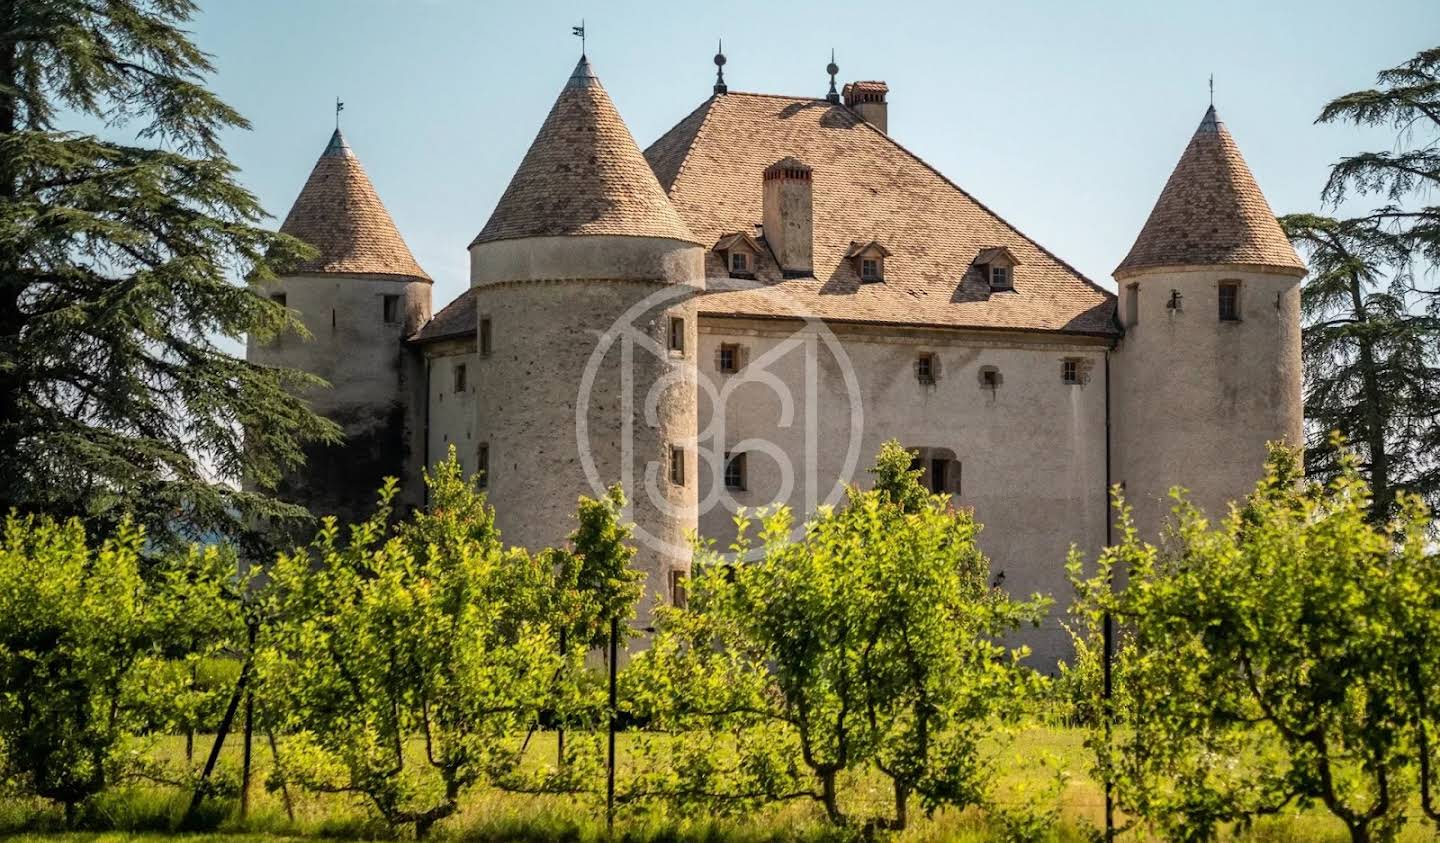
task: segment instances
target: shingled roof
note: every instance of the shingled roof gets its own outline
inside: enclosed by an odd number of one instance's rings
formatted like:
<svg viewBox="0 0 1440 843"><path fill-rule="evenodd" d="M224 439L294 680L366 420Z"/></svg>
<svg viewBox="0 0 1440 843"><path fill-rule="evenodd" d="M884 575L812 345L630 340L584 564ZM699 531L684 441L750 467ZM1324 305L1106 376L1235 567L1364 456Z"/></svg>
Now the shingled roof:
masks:
<svg viewBox="0 0 1440 843"><path fill-rule="evenodd" d="M1117 280L1147 268L1222 265L1243 265L1303 274L1307 270L1284 234L1229 131L1210 106L1165 187L1130 252L1115 271Z"/></svg>
<svg viewBox="0 0 1440 843"><path fill-rule="evenodd" d="M337 128L280 228L281 232L298 238L317 249L317 256L292 268L298 273L396 276L429 282L430 278L417 263L375 190L365 170Z"/></svg>
<svg viewBox="0 0 1440 843"><path fill-rule="evenodd" d="M497 240L556 235L617 235L655 237L698 242L669 202L587 59L582 56L490 218L471 245Z"/></svg>
<svg viewBox="0 0 1440 843"><path fill-rule="evenodd" d="M463 292L443 308L437 312L410 338L411 342L425 343L474 335L477 331L477 307L474 295L475 291L472 287Z"/></svg>
<svg viewBox="0 0 1440 843"><path fill-rule="evenodd" d="M763 171L784 156L798 157L813 168L814 278L785 279L767 252L754 267L761 289L722 291L729 274L719 255L707 254L707 285L713 290L698 301L701 313L724 316L812 316L835 321L968 328L1052 331L1114 335L1114 296L1044 249L905 148L864 121L850 108L818 99L739 93L713 96L653 144L645 154L675 208L702 243L713 243L724 233L752 230L763 218ZM972 263L983 248L1006 247L1018 258L1013 291L993 291ZM883 283L861 283L854 262L845 258L853 241L874 239L890 250Z"/></svg>

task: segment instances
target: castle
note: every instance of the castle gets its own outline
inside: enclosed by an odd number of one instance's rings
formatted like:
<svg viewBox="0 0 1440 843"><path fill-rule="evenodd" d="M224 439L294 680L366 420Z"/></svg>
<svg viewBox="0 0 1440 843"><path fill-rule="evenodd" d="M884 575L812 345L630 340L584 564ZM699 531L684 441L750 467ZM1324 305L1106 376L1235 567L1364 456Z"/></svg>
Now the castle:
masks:
<svg viewBox="0 0 1440 843"><path fill-rule="evenodd" d="M289 336L247 349L251 361L309 370L332 385L309 396L316 410L344 427L344 445L312 448L304 473L283 483L281 496L348 519L369 512L382 476L400 477L400 504L423 504L422 465L443 459L450 447L487 490L506 542L533 548L564 542L578 497L624 482L649 593L636 625L646 626L655 600L683 600L692 534L729 544L735 510L786 503L802 514L837 499L845 482L869 482L865 469L886 438L914 448L927 485L976 511L983 548L1008 589L1057 597L1050 620L1022 636L1042 669L1066 654L1064 560L1072 542L1091 554L1111 538L1107 488L1122 484L1142 530L1153 535L1168 511L1168 487L1184 483L1202 509L1219 514L1259 478L1268 440L1302 441L1299 282L1305 271L1213 106L1205 114L1131 250L1115 271L1119 297L1090 281L893 139L884 82L851 81L817 98L729 92L720 55L714 93L642 153L586 58L579 60L488 221L470 244L470 289L432 315L431 279L414 259L351 148L337 129L281 227L319 252L265 292L297 312L313 337Z"/></svg>

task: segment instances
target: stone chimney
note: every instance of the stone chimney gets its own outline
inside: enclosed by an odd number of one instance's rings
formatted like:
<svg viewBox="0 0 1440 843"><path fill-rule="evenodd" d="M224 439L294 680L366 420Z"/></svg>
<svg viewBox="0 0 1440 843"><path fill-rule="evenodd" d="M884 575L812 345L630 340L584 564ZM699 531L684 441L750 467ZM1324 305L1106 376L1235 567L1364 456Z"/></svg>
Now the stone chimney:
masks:
<svg viewBox="0 0 1440 843"><path fill-rule="evenodd" d="M766 241L785 277L806 277L813 274L813 184L811 167L793 157L787 156L771 165L764 172L763 215L763 231Z"/></svg>
<svg viewBox="0 0 1440 843"><path fill-rule="evenodd" d="M888 133L888 105L886 99L888 87L884 81L857 81L844 84L843 92L844 104L856 112L863 119L882 132Z"/></svg>

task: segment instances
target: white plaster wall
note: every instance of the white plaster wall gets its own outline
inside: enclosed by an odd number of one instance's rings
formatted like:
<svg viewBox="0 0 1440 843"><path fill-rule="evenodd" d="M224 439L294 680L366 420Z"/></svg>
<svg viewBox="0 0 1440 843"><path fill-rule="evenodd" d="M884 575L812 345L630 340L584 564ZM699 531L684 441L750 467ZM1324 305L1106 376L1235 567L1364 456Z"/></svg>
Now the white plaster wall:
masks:
<svg viewBox="0 0 1440 843"><path fill-rule="evenodd" d="M1153 541L1170 512L1169 489L1177 484L1190 490L1192 500L1213 518L1225 515L1228 502L1244 497L1262 475L1267 440L1303 443L1302 371L1298 276L1213 267L1194 271L1153 271L1121 279L1120 318L1128 320L1134 283L1138 288L1138 323L1125 325L1126 334L1114 356L1115 482L1123 482L1142 534ZM1240 322L1218 320L1218 284L1227 279L1240 279ZM1181 310L1168 309L1172 289L1181 294Z"/></svg>
<svg viewBox="0 0 1440 843"><path fill-rule="evenodd" d="M831 326L845 362L825 340L825 332L795 321L771 322L704 317L701 326L698 407L701 429L714 424L699 450L712 456L700 473L700 531L724 547L733 536L732 508L786 503L799 512L811 511L844 475L855 400L864 416L858 430L858 462L849 479L870 486L869 468L883 440L895 437L907 446L952 449L963 466L962 490L954 503L972 507L984 527L979 542L1009 590L1024 597L1036 592L1055 596L1057 605L1041 629L1021 632L1019 639L1033 648L1032 664L1047 671L1071 652L1069 637L1059 625L1071 592L1063 568L1072 541L1091 554L1105 542L1105 340L1096 339ZM715 501L722 453L749 439L773 444L798 475L790 489L784 489L782 467L753 442L747 447L748 489ZM744 346L750 367L730 376L716 372L715 353L721 342ZM915 359L923 350L936 354L941 368L936 385L921 385L915 374ZM1062 383L1062 360L1080 358L1089 383L1073 386ZM997 366L1003 383L993 392L980 386L980 367ZM789 398L791 418L785 425L786 400L761 379L762 369L773 374ZM787 342L795 346L781 357L766 359ZM815 372L813 391L807 388L807 368ZM717 413L715 396L724 394L723 414ZM814 466L813 484L804 478L806 465ZM846 369L854 375L854 391L846 385ZM806 362L806 348L814 348L813 365ZM819 433L813 439L806 434L807 423Z"/></svg>

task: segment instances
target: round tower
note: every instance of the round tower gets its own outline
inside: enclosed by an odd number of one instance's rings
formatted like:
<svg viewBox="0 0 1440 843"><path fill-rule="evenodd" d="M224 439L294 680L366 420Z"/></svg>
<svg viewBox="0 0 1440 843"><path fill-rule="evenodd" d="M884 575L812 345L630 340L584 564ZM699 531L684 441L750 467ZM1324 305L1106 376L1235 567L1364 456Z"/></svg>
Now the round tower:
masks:
<svg viewBox="0 0 1440 843"><path fill-rule="evenodd" d="M308 446L306 465L281 483L280 498L303 505L317 515L335 514L344 522L366 517L373 510L377 490L387 475L401 480L398 507L421 504L425 493L419 475L424 399L423 372L404 342L431 316L431 279L415 260L353 151L337 128L279 230L313 246L317 255L293 268L265 292L297 313L311 337L287 335L264 344L249 340L246 357L256 363L299 369L321 378L329 384L306 393L314 411L340 425L346 437L341 444Z"/></svg>
<svg viewBox="0 0 1440 843"><path fill-rule="evenodd" d="M1228 502L1245 496L1262 475L1267 442L1281 440L1297 446L1303 443L1300 283L1306 269L1282 231L1232 137L1212 106L1206 113L1127 257L1113 273L1119 287L1118 314L1124 333L1114 357L1112 478L1123 485L1143 534L1153 539L1170 512L1169 489L1178 485L1189 489L1192 501L1213 518L1223 517Z"/></svg>
<svg viewBox="0 0 1440 843"><path fill-rule="evenodd" d="M623 482L639 547L636 562L648 579L639 624L648 625L652 601L672 599L677 578L689 571L688 537L697 527L696 402L696 295L704 286L703 251L666 196L585 57L581 58L483 230L469 246L478 325L476 437L485 457L489 495L506 542L532 549L563 544L573 527L577 498L598 495L612 483Z"/></svg>

